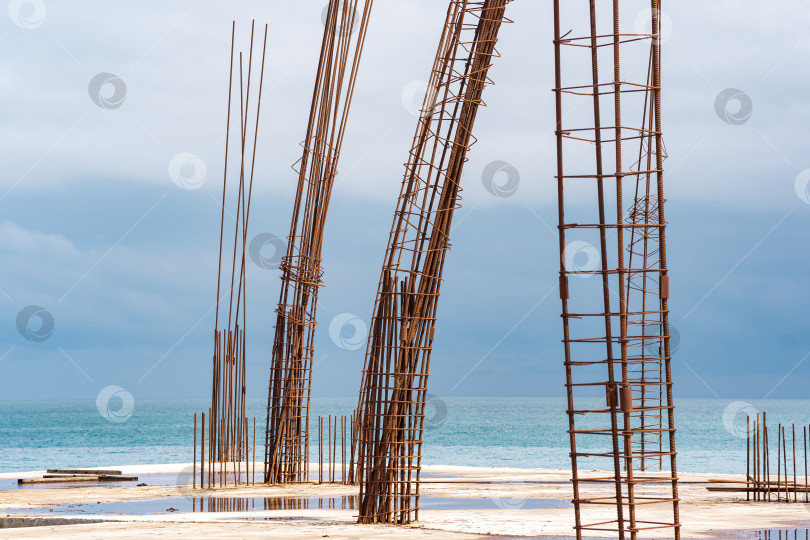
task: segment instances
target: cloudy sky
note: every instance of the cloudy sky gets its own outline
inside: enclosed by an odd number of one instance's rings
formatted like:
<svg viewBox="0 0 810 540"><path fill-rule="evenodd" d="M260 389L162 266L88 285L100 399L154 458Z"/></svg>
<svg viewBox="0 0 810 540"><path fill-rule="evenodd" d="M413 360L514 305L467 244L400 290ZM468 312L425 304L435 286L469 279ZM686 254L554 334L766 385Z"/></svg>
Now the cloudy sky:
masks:
<svg viewBox="0 0 810 540"><path fill-rule="evenodd" d="M249 31L250 19L269 24L269 48L250 235L287 235L296 177L289 167L299 158L320 42L323 0L216 2L212 0L142 1L137 2L12 0L0 23L0 98L4 107L0 127L0 399L94 399L102 388L118 384L138 398L206 396L209 388L221 188L230 30L234 19L241 37ZM810 178L808 73L810 6L797 1L665 3L663 123L668 154L666 179L672 324L681 336L673 367L677 397L805 397L810 371L810 285ZM431 392L440 395L563 395L563 375L557 253L551 0L515 0L506 13L515 23L502 28L498 58L476 127L477 139L463 177L464 199L453 230L453 250L447 264L430 381ZM328 223L314 380L314 395L353 395L358 389L364 347L355 350L354 331L368 324L402 171L414 129L421 86L428 77L447 4L434 0L376 0ZM249 263L249 394L264 397L279 277L277 270ZM486 190L484 169L495 160L511 164L520 176L517 190L506 198ZM195 185L173 180L169 164L180 154L196 156ZM640 11L645 2L624 1L628 9Z"/></svg>

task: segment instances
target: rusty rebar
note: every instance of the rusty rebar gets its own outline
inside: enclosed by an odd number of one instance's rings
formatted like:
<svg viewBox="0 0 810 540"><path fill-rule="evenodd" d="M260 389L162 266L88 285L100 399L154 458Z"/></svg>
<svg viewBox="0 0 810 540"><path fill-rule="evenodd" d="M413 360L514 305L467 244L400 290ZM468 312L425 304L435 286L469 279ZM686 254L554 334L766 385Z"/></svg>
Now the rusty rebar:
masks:
<svg viewBox="0 0 810 540"><path fill-rule="evenodd" d="M269 381L264 466L264 482L269 483L299 482L308 480L309 456L309 410L318 291L323 284L322 253L324 228L361 58L373 0L330 0L325 22L320 55L306 135L302 144L303 154L297 165L298 181L286 253L281 262L282 284L278 305Z"/></svg>
<svg viewBox="0 0 810 540"><path fill-rule="evenodd" d="M621 538L635 539L647 529L670 529L674 538L680 538L670 338L668 315L669 281L666 254L663 171L665 152L661 130L660 29L660 1L654 0L637 10L613 0L611 10L599 11L595 0L590 0L586 7L567 6L564 23L559 0L554 1L555 92L560 270L560 282L575 526L578 540L587 532L611 531ZM566 209L573 204L564 195L572 184L593 194L593 219L580 223L566 218ZM585 126L567 126L564 104L589 101L593 119ZM625 25L636 22L623 13L635 14L649 8L652 27L649 33L622 30ZM647 510L654 503L671 505L671 518L662 522ZM615 508L613 519L606 521L603 514L589 511L607 504ZM573 260L583 246L592 254L584 267ZM585 493L586 485L611 486L610 498L602 492ZM635 50L648 61L640 64L622 62ZM598 276L600 295L584 286L587 278ZM584 60L589 70L575 75L582 80L568 80ZM593 172L582 171L582 165L590 159ZM604 393L604 405L596 406L600 391ZM627 151L638 157L635 162L625 159ZM650 470L665 471L658 475L644 474ZM636 492L643 487L643 498Z"/></svg>
<svg viewBox="0 0 810 540"><path fill-rule="evenodd" d="M378 287L368 341L355 428L358 435L356 476L360 483L359 523L406 524L418 519L424 410L438 299L454 210L459 206L461 173L473 140L472 131L493 57L497 56L495 45L508 0L487 0L480 2L451 0L405 172Z"/></svg>
<svg viewBox="0 0 810 540"><path fill-rule="evenodd" d="M223 178L214 338L214 352L212 358L211 406L208 411L208 486L215 485L216 462L219 468L220 484L227 484L228 461L232 463L235 485L241 482L242 460L247 461L250 451L247 428L246 405L246 254L262 97L268 30L265 24L257 82L254 77L255 20L251 26L246 66L244 53L240 50L236 64L236 22L232 24L231 44L225 138L225 161ZM229 189L236 184L232 253L226 258L225 238L231 232L226 230L225 220ZM239 156L238 173L229 164L232 143L237 145ZM205 414L203 414L201 465L201 488L204 483ZM236 142L232 142L232 123L236 117L233 110L238 105L239 135ZM227 319L220 320L222 300L227 303ZM234 90L238 91L238 100L233 100Z"/></svg>

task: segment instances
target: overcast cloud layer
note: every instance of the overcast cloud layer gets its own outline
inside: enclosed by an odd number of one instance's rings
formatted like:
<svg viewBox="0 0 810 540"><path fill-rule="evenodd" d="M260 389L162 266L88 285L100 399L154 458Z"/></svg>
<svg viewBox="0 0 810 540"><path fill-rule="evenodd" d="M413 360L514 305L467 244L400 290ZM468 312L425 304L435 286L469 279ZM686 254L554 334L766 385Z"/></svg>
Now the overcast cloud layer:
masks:
<svg viewBox="0 0 810 540"><path fill-rule="evenodd" d="M0 22L0 97L2 101L0 207L0 399L94 398L107 385L120 385L138 398L205 396L209 391L225 111L231 20L244 38L252 17L271 28L251 234L287 235L295 177L292 171L304 133L320 39L323 1L13 2ZM809 40L810 6L801 2L670 2L663 5L669 33L664 45L664 111L673 325L681 336L674 364L676 396L795 397L806 395L810 364L808 268L810 264ZM476 127L477 141L464 174L464 206L457 215L441 304L430 386L437 395L562 395L563 379L557 252L551 1L515 0L506 13L516 23L502 28L500 52ZM363 353L355 334L368 323L396 197L413 132L422 84L428 77L447 4L434 0L376 0L329 219L325 251L326 284L320 302L314 391L316 395L352 395L358 389ZM249 394L265 396L272 327L279 283L277 271L249 265ZM518 189L509 197L493 196L481 181L485 167L495 160L511 164L519 176ZM170 178L169 163L181 152L198 156L206 175L197 189L185 189ZM122 97L106 86L101 97L124 100L104 109L87 89L98 73L111 73L126 85ZM27 306L41 306L53 319L53 330L17 324ZM718 110L717 95L736 96Z"/></svg>

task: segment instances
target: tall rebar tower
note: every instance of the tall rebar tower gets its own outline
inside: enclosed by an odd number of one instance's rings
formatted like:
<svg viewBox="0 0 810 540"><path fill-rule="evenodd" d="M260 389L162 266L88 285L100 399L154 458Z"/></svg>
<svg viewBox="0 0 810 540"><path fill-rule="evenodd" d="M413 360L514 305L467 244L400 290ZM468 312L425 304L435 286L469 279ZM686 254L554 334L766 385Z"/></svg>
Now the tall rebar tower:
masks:
<svg viewBox="0 0 810 540"><path fill-rule="evenodd" d="M576 533L579 540L584 532L609 533L634 540L651 529L670 529L674 539L680 536L668 317L669 278L667 269L663 179L664 150L661 127L660 0L640 1L611 2L564 3L554 0L556 127L561 297ZM645 18L652 23L649 31L635 27ZM665 464L668 470L656 474L644 471Z"/></svg>
<svg viewBox="0 0 810 540"><path fill-rule="evenodd" d="M421 451L426 390L440 287L454 210L459 206L461 173L473 140L472 130L495 51L495 46L508 0L487 0L483 1L451 0L406 169L379 282L365 360L359 405L359 434L358 457L360 492L359 522L405 524L418 519Z"/></svg>
<svg viewBox="0 0 810 540"><path fill-rule="evenodd" d="M309 408L318 290L323 285L321 261L324 227L364 43L373 0L330 0L324 22L324 32L306 136L302 143L303 155L297 164L298 182L286 255L281 259L282 285L278 306L269 382L266 433L264 478L266 483L277 483L306 481L308 476Z"/></svg>

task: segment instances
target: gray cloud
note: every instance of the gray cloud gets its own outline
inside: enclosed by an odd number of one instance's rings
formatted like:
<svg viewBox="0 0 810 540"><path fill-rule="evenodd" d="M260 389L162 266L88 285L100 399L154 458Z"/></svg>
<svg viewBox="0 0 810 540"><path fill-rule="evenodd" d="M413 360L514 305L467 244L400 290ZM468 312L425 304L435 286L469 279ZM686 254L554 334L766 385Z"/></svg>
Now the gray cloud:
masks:
<svg viewBox="0 0 810 540"><path fill-rule="evenodd" d="M236 17L240 38L245 38L250 18L270 23L269 54L257 167L256 212L250 232L286 236L295 177L289 166L298 159L318 51L322 2L243 2L111 3L98 0L77 6L50 1L42 26L27 31L5 17L0 25L0 98L6 105L0 131L4 170L0 177L0 257L9 262L0 269L0 303L6 324L0 326L0 354L17 347L0 365L0 394L23 398L14 381L31 375L34 364L43 381L41 397L58 396L58 382L75 381L75 397L94 397L98 390L55 349L60 346L93 378L146 395L176 395L178 380L187 396L205 394L214 293L230 23ZM673 287L673 316L681 317L735 265L789 209L795 212L683 323L680 356L708 380L757 384L742 375L741 364L777 381L790 367L790 359L810 345L800 337L798 305L806 305L807 231L810 208L793 193L796 174L809 167L805 143L810 107L806 102L808 40L802 39L810 20L810 9L783 1L745 6L723 1L696 7L684 1L666 6L673 30L664 47L664 113ZM558 261L556 238L531 212L555 228L553 69L550 4L526 1L509 5L515 24L504 28L485 109L478 118L475 145L465 172L464 208L457 215L431 378L436 392L449 392L461 373L499 340L554 282ZM369 317L396 196L417 119L402 104L402 89L427 77L445 8L440 1L376 1L330 215L325 250L326 280L319 317L322 323L343 312ZM458 388L457 393L561 393L559 302L553 294ZM252 380L265 380L278 274L251 268ZM316 346L327 356L314 375L316 392L350 394L359 382L361 352L337 350L323 331ZM18 310L32 304L47 308L57 321L53 336L44 344L23 343L13 323ZM755 108L750 120L740 127L723 123L714 112L715 95L730 86L748 93ZM510 198L491 197L479 179L486 165L498 159L512 164L520 174L520 189ZM99 72L115 73L127 84L126 98L120 109L101 109L88 97L88 83ZM208 173L199 190L185 190L168 175L171 159L184 151L200 157ZM676 362L676 379L694 396L706 389ZM757 362L772 353L774 342L782 349L770 368ZM153 204L163 200L120 244L119 240ZM509 386L525 368L520 387ZM152 376L136 384L158 362Z"/></svg>

